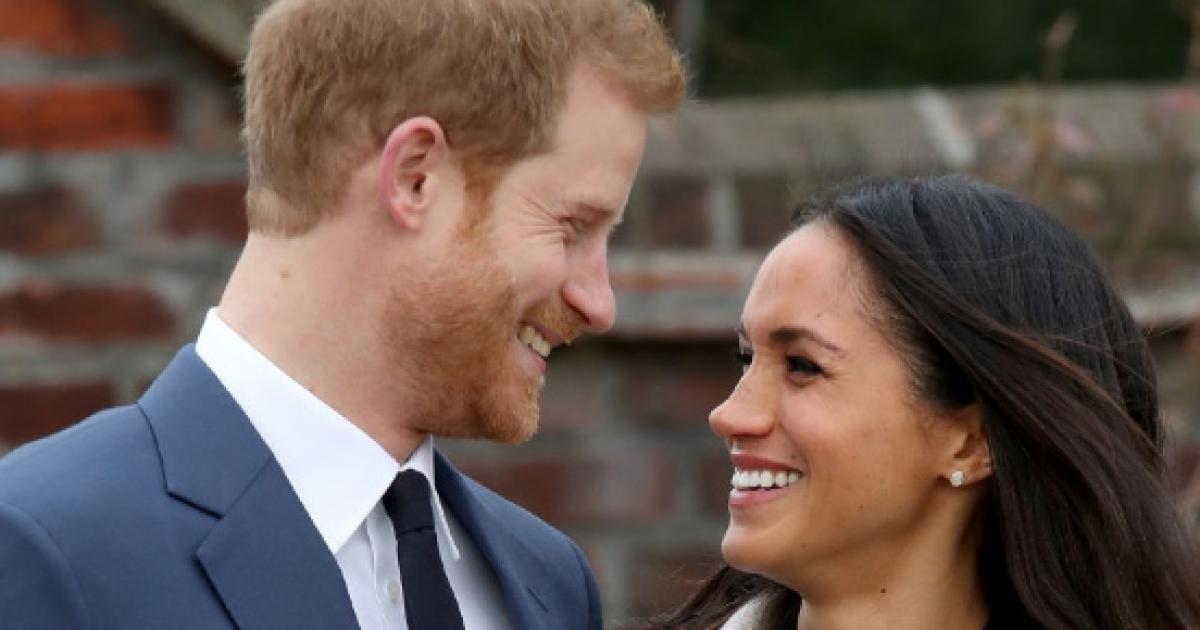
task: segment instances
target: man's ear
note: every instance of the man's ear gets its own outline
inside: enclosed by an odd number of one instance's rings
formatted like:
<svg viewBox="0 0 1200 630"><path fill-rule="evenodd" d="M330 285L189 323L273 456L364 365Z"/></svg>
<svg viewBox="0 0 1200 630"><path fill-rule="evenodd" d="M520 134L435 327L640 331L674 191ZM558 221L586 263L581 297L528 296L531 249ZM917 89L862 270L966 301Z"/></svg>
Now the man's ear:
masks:
<svg viewBox="0 0 1200 630"><path fill-rule="evenodd" d="M430 184L431 174L449 161L449 148L443 131L439 123L429 117L421 116L405 120L392 131L387 140L380 158L378 178L381 201L392 220L400 227L410 230L419 229L437 192Z"/></svg>
<svg viewBox="0 0 1200 630"><path fill-rule="evenodd" d="M992 473L992 460L983 421L983 411L978 402L950 412L938 422L946 423L944 429L943 455L940 474L954 487L965 486L988 479Z"/></svg>

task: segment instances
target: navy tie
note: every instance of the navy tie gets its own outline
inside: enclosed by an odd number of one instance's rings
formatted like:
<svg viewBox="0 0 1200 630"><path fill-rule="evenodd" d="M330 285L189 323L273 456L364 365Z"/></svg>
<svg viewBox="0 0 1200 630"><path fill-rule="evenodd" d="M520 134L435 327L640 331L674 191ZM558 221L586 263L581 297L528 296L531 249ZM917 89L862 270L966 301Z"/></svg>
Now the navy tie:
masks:
<svg viewBox="0 0 1200 630"><path fill-rule="evenodd" d="M431 504L431 493L427 478L415 470L408 470L400 473L383 497L383 504L393 524L398 544L398 559L402 580L408 630L465 630L462 615L440 559Z"/></svg>

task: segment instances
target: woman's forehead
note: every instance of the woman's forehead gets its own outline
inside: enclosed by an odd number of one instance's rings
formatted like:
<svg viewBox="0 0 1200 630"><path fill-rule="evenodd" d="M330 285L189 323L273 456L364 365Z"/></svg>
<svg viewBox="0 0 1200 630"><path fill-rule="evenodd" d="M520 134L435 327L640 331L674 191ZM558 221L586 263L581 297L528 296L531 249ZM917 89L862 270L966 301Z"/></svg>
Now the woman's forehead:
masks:
<svg viewBox="0 0 1200 630"><path fill-rule="evenodd" d="M756 276L745 306L742 324L749 333L786 326L834 327L842 328L864 317L861 306L862 276L856 255L850 245L832 228L818 224L801 228L787 237L770 252Z"/></svg>

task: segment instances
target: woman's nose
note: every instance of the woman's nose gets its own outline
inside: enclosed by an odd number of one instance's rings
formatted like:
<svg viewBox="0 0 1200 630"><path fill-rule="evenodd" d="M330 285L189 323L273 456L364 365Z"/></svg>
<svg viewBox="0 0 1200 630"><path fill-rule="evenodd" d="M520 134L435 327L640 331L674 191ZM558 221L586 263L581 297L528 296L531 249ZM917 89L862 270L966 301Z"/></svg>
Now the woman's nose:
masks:
<svg viewBox="0 0 1200 630"><path fill-rule="evenodd" d="M755 382L751 373L747 372L737 384L727 399L710 412L709 421L711 430L727 442L739 437L761 437L771 432L773 420L764 389Z"/></svg>

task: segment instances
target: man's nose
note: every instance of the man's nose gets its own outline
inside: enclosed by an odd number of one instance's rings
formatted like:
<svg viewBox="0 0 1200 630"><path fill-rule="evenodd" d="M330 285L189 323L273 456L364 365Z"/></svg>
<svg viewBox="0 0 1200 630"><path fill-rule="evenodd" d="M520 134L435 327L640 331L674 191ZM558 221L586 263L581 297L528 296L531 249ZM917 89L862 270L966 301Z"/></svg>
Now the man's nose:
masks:
<svg viewBox="0 0 1200 630"><path fill-rule="evenodd" d="M591 332L602 333L611 329L615 321L616 311L615 299L609 275L606 245L595 248L563 287L563 300L582 317L586 326Z"/></svg>

